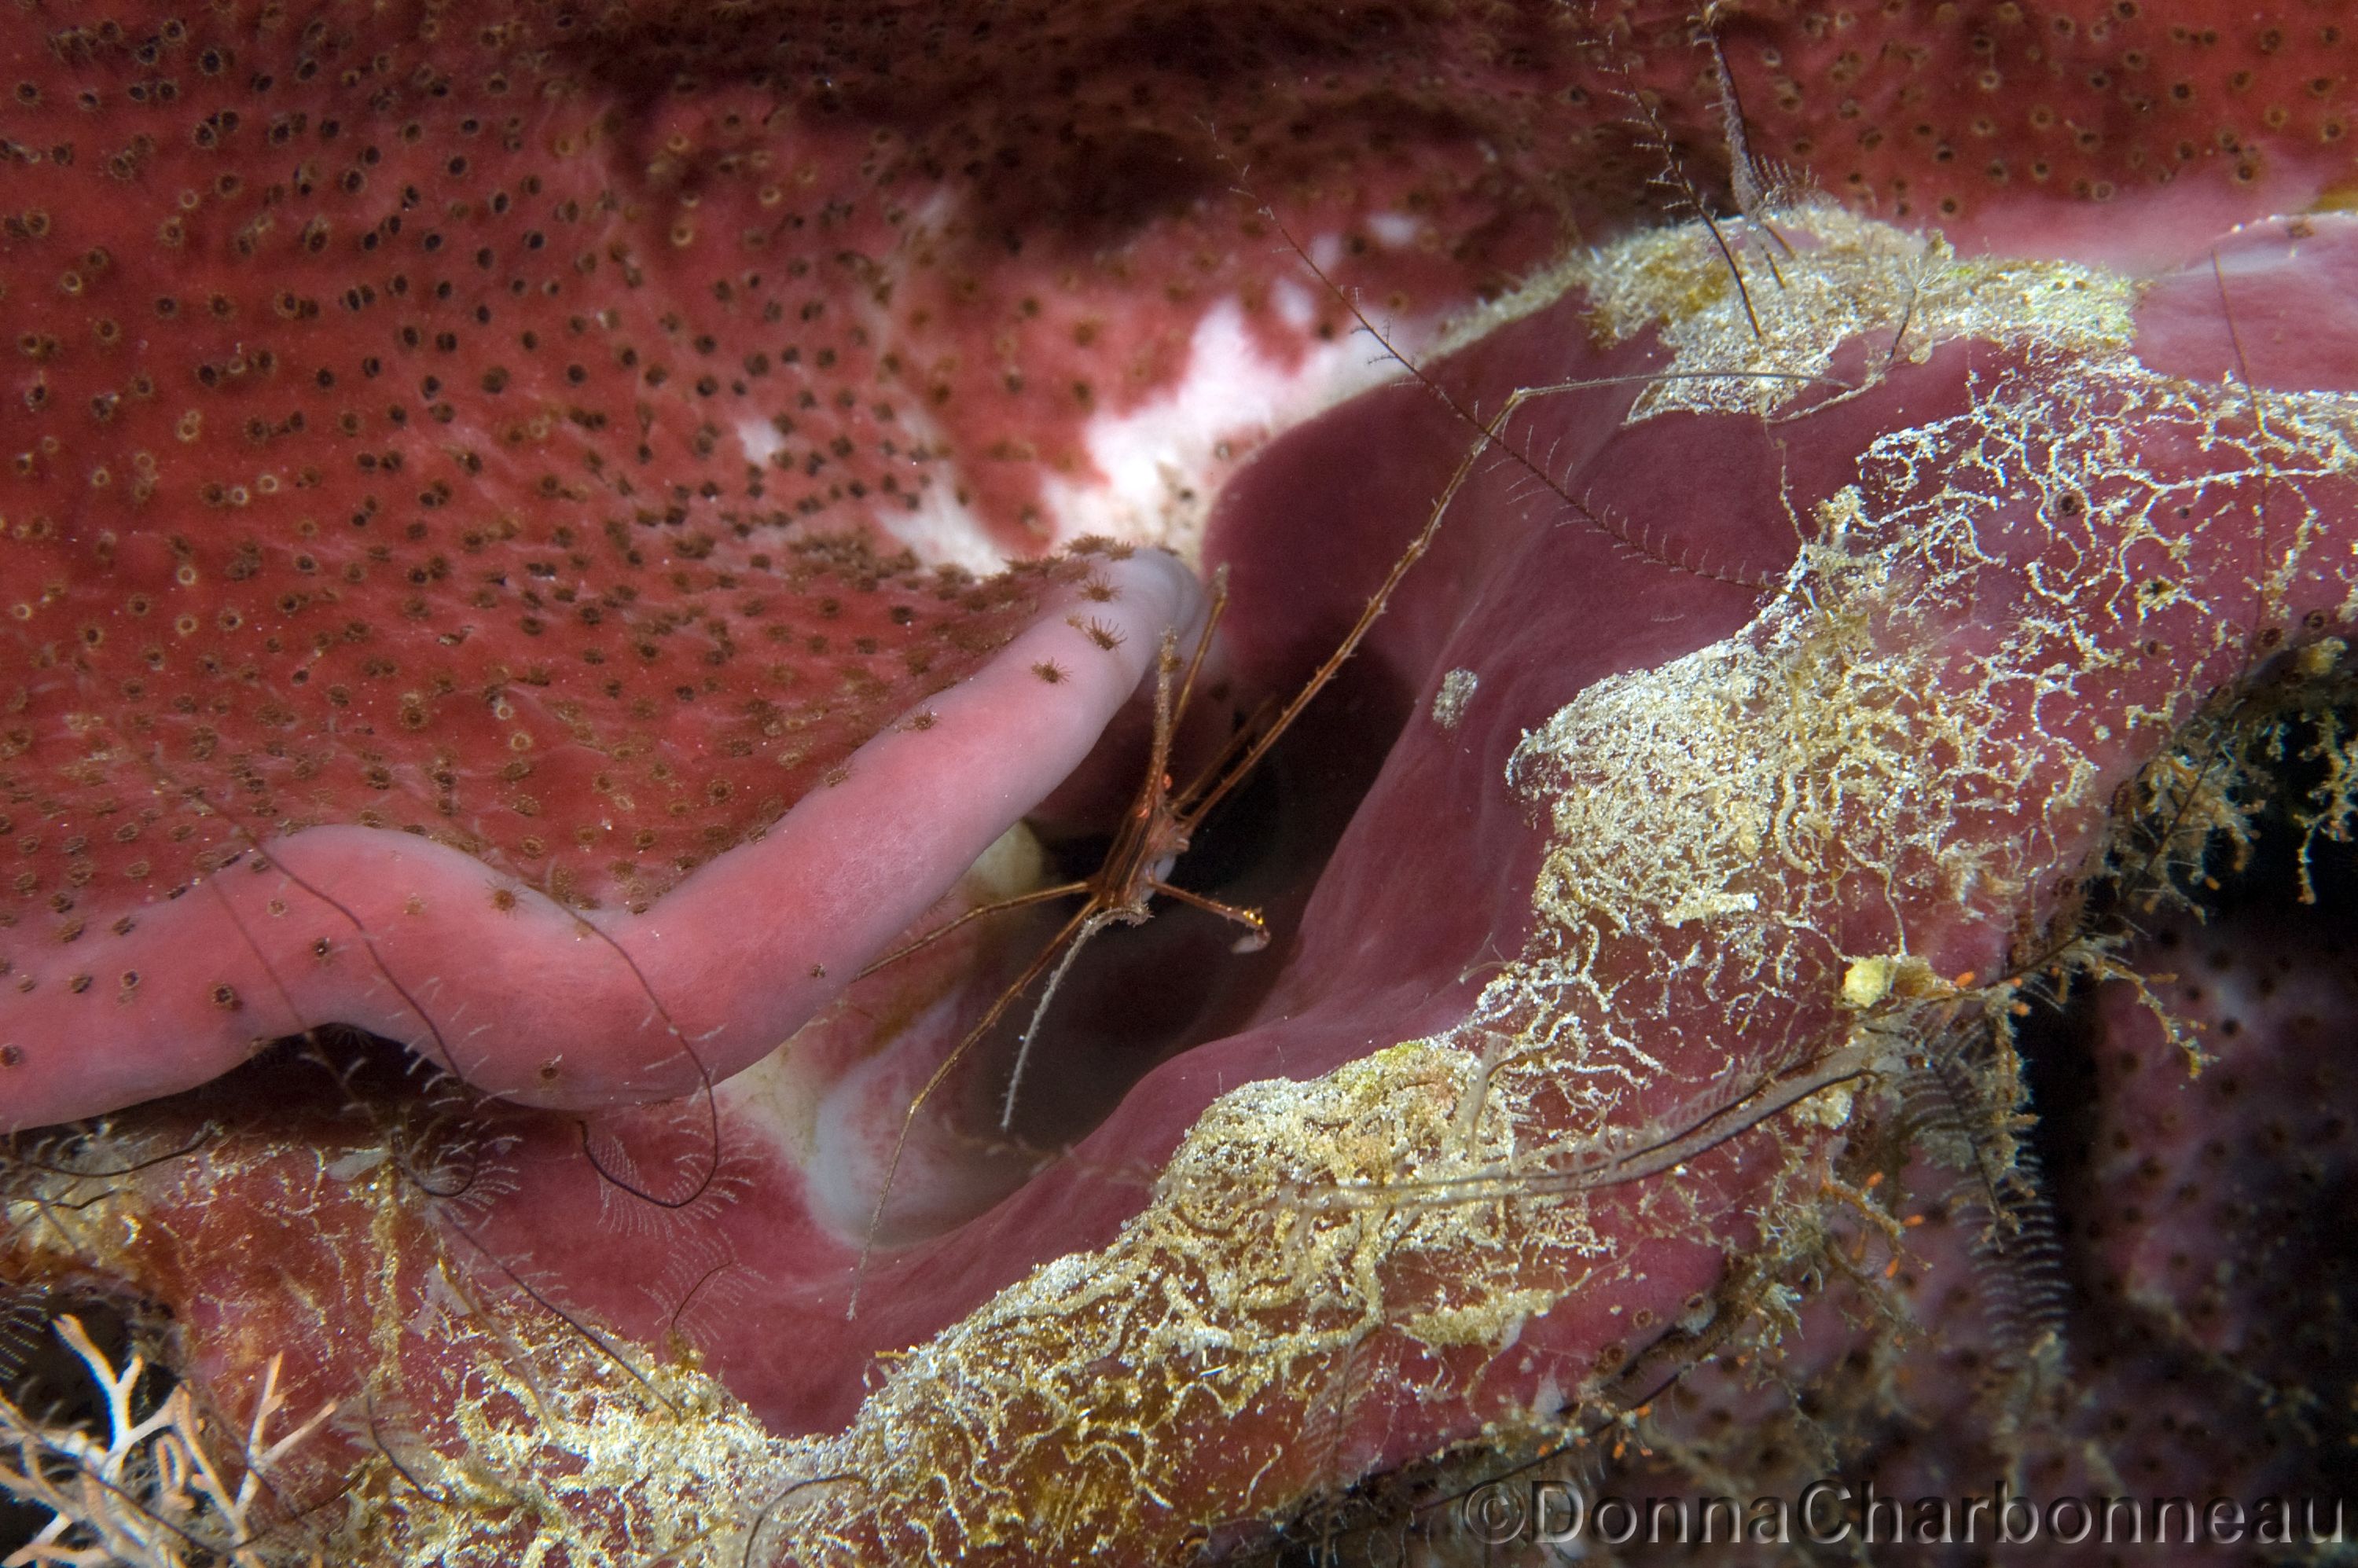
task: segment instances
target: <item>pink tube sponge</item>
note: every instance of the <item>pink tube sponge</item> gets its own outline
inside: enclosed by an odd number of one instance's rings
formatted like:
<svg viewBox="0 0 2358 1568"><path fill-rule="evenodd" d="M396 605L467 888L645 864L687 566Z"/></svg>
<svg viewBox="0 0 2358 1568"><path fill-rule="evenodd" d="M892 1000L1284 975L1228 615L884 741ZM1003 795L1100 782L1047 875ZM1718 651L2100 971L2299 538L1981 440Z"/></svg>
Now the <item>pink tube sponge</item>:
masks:
<svg viewBox="0 0 2358 1568"><path fill-rule="evenodd" d="M879 731L761 837L714 859L644 913L579 913L459 850L395 830L335 825L281 837L189 888L126 914L104 935L20 953L0 1013L0 1128L20 1129L97 1113L208 1081L269 1040L341 1021L401 1042L487 1091L537 1105L579 1108L679 1096L756 1061L836 996L855 971L942 895L988 845L1076 769L1152 664L1163 633L1200 623L1203 599L1190 572L1167 553L1123 551L1058 562L1038 616L975 673ZM729 977L766 974L773 983L748 988Z"/></svg>

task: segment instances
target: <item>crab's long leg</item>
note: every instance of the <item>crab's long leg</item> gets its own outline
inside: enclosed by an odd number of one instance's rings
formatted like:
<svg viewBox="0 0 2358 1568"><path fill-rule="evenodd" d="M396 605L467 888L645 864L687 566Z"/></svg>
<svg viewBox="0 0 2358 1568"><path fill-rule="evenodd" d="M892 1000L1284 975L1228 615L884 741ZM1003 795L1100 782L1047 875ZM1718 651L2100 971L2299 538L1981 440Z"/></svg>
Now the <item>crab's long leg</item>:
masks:
<svg viewBox="0 0 2358 1568"><path fill-rule="evenodd" d="M1431 546L1452 503L1522 399L1520 394L1509 398L1497 416L1481 427L1481 435L1459 464L1423 526L1397 559L1341 643L1232 766L1178 817L1182 829L1192 832L1218 802L1249 773L1305 708L1327 686L1371 631L1401 580Z"/></svg>
<svg viewBox="0 0 2358 1568"><path fill-rule="evenodd" d="M1255 939L1249 947L1240 947L1238 951L1256 951L1268 943L1269 932L1265 919L1258 911L1233 905L1198 894L1156 878L1148 883L1154 892L1249 928Z"/></svg>
<svg viewBox="0 0 2358 1568"><path fill-rule="evenodd" d="M1187 663L1184 676L1170 704L1171 728L1174 728L1186 710L1200 670L1207 654L1228 600L1228 567L1224 564L1216 569L1209 589L1209 600L1204 626ZM1163 735L1152 778L1160 778L1166 764L1170 736Z"/></svg>
<svg viewBox="0 0 2358 1568"><path fill-rule="evenodd" d="M1089 892L1090 884L1083 880L1063 883L995 900L965 912L861 968L854 979L863 979L925 948L968 923L986 916Z"/></svg>
<svg viewBox="0 0 2358 1568"><path fill-rule="evenodd" d="M1806 384L1845 385L1821 376L1773 372L1744 373L1661 373L1650 375L1595 378L1517 389L1487 422L1479 421L1430 378L1416 373L1455 413L1477 429L1478 435L1453 474L1426 523L1398 558L1342 642L1236 764L1180 816L1182 827L1191 830L1250 772L1309 703L1335 676L1370 632L1402 579L1431 546L1454 499L1473 474L1480 459L1495 446L1538 476L1547 488L1596 525L1606 526L1517 447L1500 438L1503 429L1523 403L1534 398L1605 386L1682 379L1764 380Z"/></svg>
<svg viewBox="0 0 2358 1568"><path fill-rule="evenodd" d="M1018 1050L1003 1099L1001 1124L1001 1131L1011 1131L1016 1099L1033 1044L1049 1006L1073 964L1093 937L1120 917L1120 911L1102 910L1080 918L1078 933L1073 938L1049 980L1019 1042Z"/></svg>
<svg viewBox="0 0 2358 1568"><path fill-rule="evenodd" d="M909 1103L895 1138L855 1269L854 1288L846 1318L856 1317L859 1289L915 1119L921 1108L990 1029L996 1024L1021 992L1046 970L1060 950L1098 913L1095 902L1072 916L1011 984L1003 989L992 1005L936 1067Z"/></svg>
<svg viewBox="0 0 2358 1568"><path fill-rule="evenodd" d="M1190 802L1226 771L1241 749L1252 741L1276 708L1274 697L1264 699L1245 722L1231 733L1214 756L1184 787L1174 792L1170 798L1177 804L1174 809L1184 816Z"/></svg>

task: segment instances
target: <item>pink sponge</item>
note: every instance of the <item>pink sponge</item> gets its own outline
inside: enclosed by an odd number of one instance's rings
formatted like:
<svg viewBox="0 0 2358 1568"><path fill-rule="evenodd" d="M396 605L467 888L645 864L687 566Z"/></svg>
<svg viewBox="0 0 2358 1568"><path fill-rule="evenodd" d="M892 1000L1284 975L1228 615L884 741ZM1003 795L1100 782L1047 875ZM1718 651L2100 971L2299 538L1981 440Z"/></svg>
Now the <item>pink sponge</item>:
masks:
<svg viewBox="0 0 2358 1568"><path fill-rule="evenodd" d="M1038 617L970 676L879 731L761 838L715 859L643 914L581 914L465 854L392 829L331 826L290 835L119 923L105 973L82 973L71 947L19 965L0 1013L0 1128L16 1130L102 1112L208 1081L268 1041L331 1020L398 1040L487 1091L537 1105L579 1108L678 1096L756 1061L837 995L854 972L943 894L989 844L1075 770L1151 667L1165 630L1193 633L1204 603L1192 574L1166 553L1125 551L1063 562ZM772 980L752 988L731 979L751 971Z"/></svg>

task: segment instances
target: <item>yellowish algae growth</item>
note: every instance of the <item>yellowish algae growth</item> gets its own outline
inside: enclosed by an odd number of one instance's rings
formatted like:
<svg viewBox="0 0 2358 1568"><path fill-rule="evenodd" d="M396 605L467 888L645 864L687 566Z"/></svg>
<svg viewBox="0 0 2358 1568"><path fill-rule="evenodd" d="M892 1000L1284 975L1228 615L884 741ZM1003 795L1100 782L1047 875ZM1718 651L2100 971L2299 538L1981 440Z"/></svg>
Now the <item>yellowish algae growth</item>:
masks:
<svg viewBox="0 0 2358 1568"><path fill-rule="evenodd" d="M1371 1463L1364 1411L1436 1411L1438 1430L1542 1441L1644 1397L1628 1371L1650 1353L1703 1355L1735 1325L1790 1323L1797 1276L1823 1255L1833 1159L1886 1083L1911 1071L1951 1021L2002 1011L2011 989L1935 973L1913 923L2028 908L2034 877L2085 862L2115 786L2158 751L2142 788L2229 804L2169 775L2169 747L2202 697L2191 676L2104 728L2075 718L2134 673L2147 637L2226 680L2250 626L2253 584L2230 580L2214 605L2195 593L2225 548L2254 562L2246 514L2175 515L2215 487L2265 476L2279 517L2261 577L2288 582L2316 524L2300 487L2353 470L2358 418L2350 398L2282 395L2257 429L2239 391L2191 387L2149 373L2129 354L2131 284L2073 266L1962 260L1920 236L1815 208L1777 220L1790 254L1747 225L1737 236L1762 333L1756 339L1716 246L1699 225L1640 235L1569 264L1546 287L1585 290L1601 340L1655 330L1680 371L1781 374L1658 382L1630 417L1687 408L1779 414L1805 384L1823 394L1838 341L1863 338L1868 378L1963 335L1998 343L1966 409L1880 437L1837 494L1793 502L1803 541L1788 577L1742 633L1662 665L1596 682L1522 740L1504 779L1548 831L1530 941L1446 1037L1399 1043L1314 1081L1248 1083L1219 1098L1184 1140L1144 1207L1104 1249L1055 1259L934 1339L890 1360L847 1432L817 1440L770 1439L708 1379L633 1353L637 1377L543 1312L481 1301L428 1326L477 1345L469 1464L373 1470L351 1499L350 1536L391 1542L369 1561L474 1564L515 1546L515 1509L539 1513L546 1563L764 1563L1184 1561L1223 1522L1282 1515ZM1611 1321L1649 1277L1639 1244L1658 1239L1725 1250L1725 1277L1561 1386L1516 1393L1520 1341L1584 1313ZM2074 568L2014 569L1985 535L2035 508ZM2206 458L2192 481L2152 475L2130 433ZM2011 608L1974 623L1966 611L2003 580ZM621 1511L631 1548L595 1544Z"/></svg>
<svg viewBox="0 0 2358 1568"><path fill-rule="evenodd" d="M1436 351L1451 352L1576 290L1587 296L1591 331L1605 347L1650 331L1671 352L1662 379L1642 393L1632 417L1680 409L1768 414L1790 400L1797 384L1831 379L1833 352L1848 339L1866 340L1873 362L1921 362L1939 343L1968 338L2116 357L2133 342L2136 282L2104 270L2059 263L1957 254L1945 240L1875 222L1823 200L1776 214L1769 232L1741 220L1720 224L1745 273L1741 293L1725 259L1701 224L1685 224L1636 233L1580 253L1459 322Z"/></svg>
<svg viewBox="0 0 2358 1568"><path fill-rule="evenodd" d="M1769 238L1755 224L1724 228L1739 246L1754 317L1747 317L1729 268L1714 245L1695 246L1693 226L1649 232L1571 261L1552 283L1587 293L1599 337L1616 343L1652 328L1672 353L1668 379L1647 390L1633 413L1637 416L1676 409L1769 413L1790 395L1772 381L1728 379L1730 370L1831 378L1834 350L1848 339L1866 338L1881 358L1920 362L1938 343L1973 338L2078 354L2116 355L2134 340L2135 284L2115 274L2063 264L1988 256L1960 257L1942 237L1896 229L1825 202L1778 216Z"/></svg>

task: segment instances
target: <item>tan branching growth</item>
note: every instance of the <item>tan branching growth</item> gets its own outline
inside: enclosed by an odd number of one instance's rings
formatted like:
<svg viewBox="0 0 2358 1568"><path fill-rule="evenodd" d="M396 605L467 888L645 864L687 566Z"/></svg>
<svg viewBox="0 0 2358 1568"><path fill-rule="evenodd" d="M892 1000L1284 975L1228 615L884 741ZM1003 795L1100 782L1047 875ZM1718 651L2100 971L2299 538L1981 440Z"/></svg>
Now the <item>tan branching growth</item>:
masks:
<svg viewBox="0 0 2358 1568"><path fill-rule="evenodd" d="M104 1433L53 1423L0 1397L0 1491L50 1510L52 1518L28 1543L5 1559L5 1568L49 1564L77 1568L272 1568L294 1563L323 1563L321 1554L274 1539L261 1529L268 1471L317 1433L336 1410L332 1400L294 1427L271 1436L287 1402L277 1385L282 1358L271 1357L250 1425L241 1438L229 1438L199 1410L186 1384L178 1385L144 1418L136 1411L136 1391L147 1363L136 1351L116 1368L73 1314L57 1317L54 1330L81 1360L104 1400Z"/></svg>

